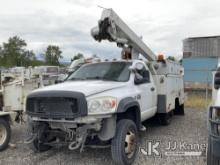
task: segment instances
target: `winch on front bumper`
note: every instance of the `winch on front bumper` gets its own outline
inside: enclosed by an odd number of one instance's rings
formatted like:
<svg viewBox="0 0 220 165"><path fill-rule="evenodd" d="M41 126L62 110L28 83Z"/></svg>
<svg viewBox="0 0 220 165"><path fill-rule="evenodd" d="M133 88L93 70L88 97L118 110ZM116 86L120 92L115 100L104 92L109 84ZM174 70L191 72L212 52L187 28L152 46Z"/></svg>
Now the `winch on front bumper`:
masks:
<svg viewBox="0 0 220 165"><path fill-rule="evenodd" d="M76 124L72 123L54 122L52 121L48 122L36 121L32 120L29 124L30 128L30 132L29 143L35 141L33 140L37 140L39 144L55 147L68 146L69 150L74 150L80 148L80 152L81 150L82 152L87 139L87 137L91 137L97 135L97 132L100 131L101 127L101 122L90 124Z"/></svg>
<svg viewBox="0 0 220 165"><path fill-rule="evenodd" d="M66 120L60 120L44 119L37 117L32 117L29 121L29 131L30 135L26 143L31 143L37 140L37 144L45 145L53 147L68 146L69 150L74 150L79 148L82 152L85 146L94 147L105 147L109 146L109 140L114 136L115 132L116 124L116 120L115 116L109 115L101 116L92 117L88 116L80 118L76 118L76 119L72 121Z"/></svg>

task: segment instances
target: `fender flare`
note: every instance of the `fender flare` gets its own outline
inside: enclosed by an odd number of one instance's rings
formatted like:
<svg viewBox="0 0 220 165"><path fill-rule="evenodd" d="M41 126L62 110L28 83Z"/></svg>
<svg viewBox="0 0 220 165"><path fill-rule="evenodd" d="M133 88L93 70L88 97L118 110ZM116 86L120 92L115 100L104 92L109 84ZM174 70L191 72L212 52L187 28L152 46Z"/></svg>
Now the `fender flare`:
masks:
<svg viewBox="0 0 220 165"><path fill-rule="evenodd" d="M137 107L137 110L135 111L136 115L136 120L135 118L136 124L139 130L141 127L141 113L140 106L137 100L136 100L132 97L128 97L123 99L119 102L118 107L116 112L118 113L118 114L126 112L129 108L133 107Z"/></svg>

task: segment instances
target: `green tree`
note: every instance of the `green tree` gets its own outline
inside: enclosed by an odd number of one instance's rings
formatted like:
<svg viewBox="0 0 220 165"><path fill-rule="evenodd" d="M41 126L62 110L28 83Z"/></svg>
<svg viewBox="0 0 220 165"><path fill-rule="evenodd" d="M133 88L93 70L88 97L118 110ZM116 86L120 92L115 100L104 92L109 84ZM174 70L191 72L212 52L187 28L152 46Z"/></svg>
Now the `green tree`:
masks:
<svg viewBox="0 0 220 165"><path fill-rule="evenodd" d="M23 56L25 51L24 48L26 46L27 46L26 42L18 37L19 36L15 36L10 38L9 39L7 43L3 43L3 61L5 64L5 65L10 67L13 66L22 66L22 61L20 60L24 59L21 57Z"/></svg>
<svg viewBox="0 0 220 165"><path fill-rule="evenodd" d="M46 64L51 65L60 65L59 60L59 59L63 58L62 54L61 56L62 52L58 46L53 45L49 45L47 48L47 49L44 55L45 57L44 56Z"/></svg>
<svg viewBox="0 0 220 165"><path fill-rule="evenodd" d="M83 58L84 58L84 55L81 53L77 53L72 59L71 57L71 62L78 59Z"/></svg>
<svg viewBox="0 0 220 165"><path fill-rule="evenodd" d="M23 66L30 66L35 64L33 63L37 60L35 55L33 51L31 50L27 50L29 51L25 51L21 58L23 59L20 61L23 61Z"/></svg>
<svg viewBox="0 0 220 165"><path fill-rule="evenodd" d="M1 65L8 67L17 66L27 66L31 65L34 60L36 60L36 58L34 52L26 49L27 44L26 44L25 40L22 39L17 36L13 36L15 37L10 37L6 43L3 43L3 47L0 49L0 53Z"/></svg>

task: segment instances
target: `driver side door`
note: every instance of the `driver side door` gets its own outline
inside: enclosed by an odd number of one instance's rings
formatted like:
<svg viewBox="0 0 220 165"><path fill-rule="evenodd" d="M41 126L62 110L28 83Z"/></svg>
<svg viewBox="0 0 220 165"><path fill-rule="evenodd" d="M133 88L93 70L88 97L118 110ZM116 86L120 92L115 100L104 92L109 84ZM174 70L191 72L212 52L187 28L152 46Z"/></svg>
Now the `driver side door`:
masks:
<svg viewBox="0 0 220 165"><path fill-rule="evenodd" d="M142 121L143 121L151 117L155 114L156 110L156 105L157 99L156 88L154 83L152 79L152 76L150 72L146 66L141 63L137 64L139 65L143 65L143 68L140 70L136 72L142 76L135 74L135 78L137 76L142 77L143 81L135 82L136 87L137 87L140 94L140 102L139 100L141 111L141 117Z"/></svg>

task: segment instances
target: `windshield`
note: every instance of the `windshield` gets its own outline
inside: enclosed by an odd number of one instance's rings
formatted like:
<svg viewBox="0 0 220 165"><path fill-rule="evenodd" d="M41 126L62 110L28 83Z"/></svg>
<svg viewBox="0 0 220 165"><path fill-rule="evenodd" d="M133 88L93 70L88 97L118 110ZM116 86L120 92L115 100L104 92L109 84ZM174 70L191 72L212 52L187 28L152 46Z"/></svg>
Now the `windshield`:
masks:
<svg viewBox="0 0 220 165"><path fill-rule="evenodd" d="M112 81L125 82L129 80L130 73L129 68L129 66L132 64L129 62L104 62L102 63L88 64L81 67L78 70L71 74L67 80L101 80Z"/></svg>

